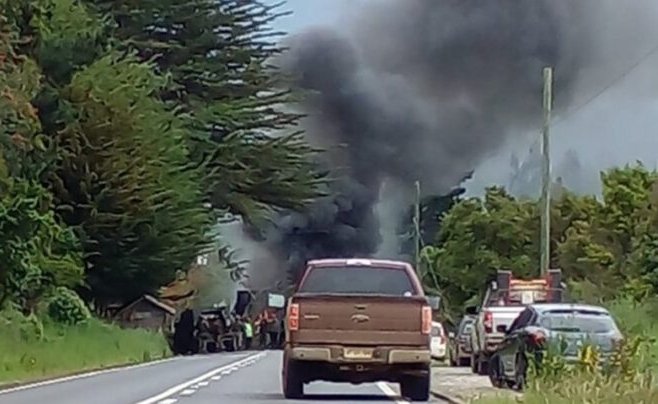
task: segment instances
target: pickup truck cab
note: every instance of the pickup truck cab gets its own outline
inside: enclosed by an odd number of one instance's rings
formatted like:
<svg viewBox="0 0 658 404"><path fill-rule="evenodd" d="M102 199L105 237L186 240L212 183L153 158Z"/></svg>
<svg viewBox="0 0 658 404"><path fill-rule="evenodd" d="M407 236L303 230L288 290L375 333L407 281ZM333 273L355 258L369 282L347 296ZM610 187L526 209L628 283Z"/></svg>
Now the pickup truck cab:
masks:
<svg viewBox="0 0 658 404"><path fill-rule="evenodd" d="M305 384L315 381L344 382L356 384L380 381L400 383L402 395L414 401L427 401L430 395L431 361L430 341L432 326L432 308L438 308L438 300L428 299L424 294L421 283L411 265L403 262L365 259L326 259L309 261L305 272L288 304L286 337L282 370L283 391L286 398L302 398Z"/></svg>
<svg viewBox="0 0 658 404"><path fill-rule="evenodd" d="M472 347L471 366L473 372L482 375L487 375L489 360L492 354L503 340L509 327L527 305L537 303L553 303L562 302L564 285L561 281L561 269L548 270L547 277L529 280L514 279L510 271L498 271L496 279L490 282L485 292L479 311L474 307L466 308L466 314L476 316L471 333L471 343Z"/></svg>

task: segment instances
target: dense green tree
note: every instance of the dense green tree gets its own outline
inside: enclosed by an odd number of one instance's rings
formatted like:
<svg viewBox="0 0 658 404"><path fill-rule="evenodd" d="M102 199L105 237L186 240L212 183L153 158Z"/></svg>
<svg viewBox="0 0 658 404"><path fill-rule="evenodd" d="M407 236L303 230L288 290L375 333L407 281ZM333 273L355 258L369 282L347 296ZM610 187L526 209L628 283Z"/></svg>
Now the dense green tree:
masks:
<svg viewBox="0 0 658 404"><path fill-rule="evenodd" d="M38 170L44 147L40 135L40 125L36 111L30 102L40 89L41 75L34 61L15 52L14 45L20 45L20 37L12 28L12 24L5 14L0 14L0 305L9 300L20 305L23 310L31 312L40 298L59 286L73 287L80 284L83 274L79 244L73 232L63 227L56 221L52 211L51 196L38 182Z"/></svg>
<svg viewBox="0 0 658 404"><path fill-rule="evenodd" d="M162 94L164 99L187 112L186 128L193 161L204 170L205 189L216 208L228 208L252 221L270 207L298 209L316 195L319 179L310 160L315 151L307 145L299 132L288 133L301 116L286 111L286 105L293 101L290 91L278 87L277 75L269 62L282 51L276 44L277 33L270 28L269 23L278 17L278 5L268 5L256 0L169 0L118 1L96 0L91 2L116 20L116 34L144 59L153 59L161 72L171 75L173 81Z"/></svg>
<svg viewBox="0 0 658 404"><path fill-rule="evenodd" d="M54 189L60 203L59 210L67 223L81 228L86 249L88 282L94 296L102 301L114 297L132 297L156 287L173 277L176 270L189 265L209 240L207 234L210 218L197 182L198 173L189 167L180 122L154 95L164 84L163 78L156 75L150 65L116 54L109 54L74 76L72 82L61 93L78 118L58 134L58 142L62 159L56 176Z"/></svg>
<svg viewBox="0 0 658 404"><path fill-rule="evenodd" d="M591 196L578 196L565 190L557 194L552 203L551 238L553 267L561 268L575 295L586 300L607 299L624 292L638 299L657 292L658 274L658 199L657 174L639 164L609 170L601 174L603 194L601 200ZM465 302L475 302L487 279L498 269L510 269L518 277L537 276L539 246L538 239L540 223L536 201L513 198L502 189L494 187L488 189L484 198L470 198L459 202L444 216L437 245L428 247L423 252L423 259L437 279L449 315L459 314ZM425 279L428 288L435 288L435 284Z"/></svg>
<svg viewBox="0 0 658 404"><path fill-rule="evenodd" d="M111 49L118 44L107 36L106 19L90 10L83 2L75 0L28 0L8 3L8 15L22 38L18 48L23 55L35 61L43 74L42 87L31 97L45 138L42 162L46 169L37 175L54 193L57 213L65 223L76 230L82 242L86 269L85 295L102 303L115 298L130 298L153 289L172 278L176 270L189 265L209 239L210 212L205 208L198 170L191 167L182 116L158 98L169 83L167 77L156 74L156 66L139 60L133 55Z"/></svg>

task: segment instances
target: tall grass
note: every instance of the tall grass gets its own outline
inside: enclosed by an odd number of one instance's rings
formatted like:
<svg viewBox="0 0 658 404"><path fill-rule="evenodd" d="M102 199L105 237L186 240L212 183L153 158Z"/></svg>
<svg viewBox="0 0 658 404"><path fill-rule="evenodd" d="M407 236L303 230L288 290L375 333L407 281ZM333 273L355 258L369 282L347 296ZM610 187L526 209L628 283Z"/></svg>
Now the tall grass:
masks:
<svg viewBox="0 0 658 404"><path fill-rule="evenodd" d="M658 325L653 320L658 318L658 304L653 301L638 303L630 299L619 299L606 305L613 314L627 338L626 342L619 348L608 366L598 366L599 362L597 352L589 347L582 352L579 363L575 366L567 366L556 354L547 354L541 369L529 371L529 383L523 395L513 398L501 394L496 397L489 396L474 401L479 404L523 403L528 404L641 404L658 403L658 389L653 376L658 368L658 346L656 342L658 335Z"/></svg>
<svg viewBox="0 0 658 404"><path fill-rule="evenodd" d="M127 330L93 319L84 324L73 326L65 326L31 316L26 318L16 312L0 312L0 385L23 381L28 381L118 365L137 363L161 358L169 355L169 350L164 337L159 334L142 330Z"/></svg>

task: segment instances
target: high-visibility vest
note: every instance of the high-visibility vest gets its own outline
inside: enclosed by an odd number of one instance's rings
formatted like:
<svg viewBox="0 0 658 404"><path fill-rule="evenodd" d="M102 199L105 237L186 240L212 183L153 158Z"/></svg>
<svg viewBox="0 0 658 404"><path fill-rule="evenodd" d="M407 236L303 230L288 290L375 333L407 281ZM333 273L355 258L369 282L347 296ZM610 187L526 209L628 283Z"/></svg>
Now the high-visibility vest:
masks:
<svg viewBox="0 0 658 404"><path fill-rule="evenodd" d="M253 330L252 326L250 322L246 322L244 326L245 330L245 336L248 338L252 338L253 336Z"/></svg>

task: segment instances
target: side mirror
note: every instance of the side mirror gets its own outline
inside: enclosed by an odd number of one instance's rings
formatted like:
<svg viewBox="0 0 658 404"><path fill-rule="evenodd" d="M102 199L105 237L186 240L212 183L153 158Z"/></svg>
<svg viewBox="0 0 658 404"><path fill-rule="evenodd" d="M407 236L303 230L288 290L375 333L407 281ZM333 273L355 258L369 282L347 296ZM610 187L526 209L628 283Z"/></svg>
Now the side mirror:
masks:
<svg viewBox="0 0 658 404"><path fill-rule="evenodd" d="M436 296L430 296L426 297L428 303L432 309L433 310L438 310L440 307L441 300L440 297Z"/></svg>
<svg viewBox="0 0 658 404"><path fill-rule="evenodd" d="M475 306L467 306L465 309L465 313L468 315L474 316L477 315L477 307Z"/></svg>
<svg viewBox="0 0 658 404"><path fill-rule="evenodd" d="M448 335L449 339L453 339L455 338L455 334L453 332L449 332Z"/></svg>

